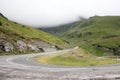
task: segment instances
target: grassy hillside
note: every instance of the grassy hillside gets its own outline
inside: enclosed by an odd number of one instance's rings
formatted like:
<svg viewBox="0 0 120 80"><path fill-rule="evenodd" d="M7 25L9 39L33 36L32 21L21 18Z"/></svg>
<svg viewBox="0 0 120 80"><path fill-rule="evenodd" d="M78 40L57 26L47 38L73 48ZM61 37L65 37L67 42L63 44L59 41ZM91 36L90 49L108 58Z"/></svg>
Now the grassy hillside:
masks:
<svg viewBox="0 0 120 80"><path fill-rule="evenodd" d="M21 39L25 39L27 43L27 39L28 40L33 38L41 40L50 44L58 46L59 48L63 48L67 46L67 43L66 43L62 40L57 37L56 37L45 32L41 30L36 29L28 26L19 24L15 22L13 22L9 20L1 14L0 15L0 39L7 39L9 41L13 41Z"/></svg>
<svg viewBox="0 0 120 80"><path fill-rule="evenodd" d="M79 21L78 21L71 23L58 26L52 27L47 27L39 28L44 31L52 34L58 36L62 35L63 33L69 30L78 24L79 24Z"/></svg>
<svg viewBox="0 0 120 80"><path fill-rule="evenodd" d="M106 55L110 55L114 54L115 55L119 55L120 53L120 17L118 16L105 16L101 17L99 16L96 16L92 17L86 20L80 21L78 25L74 26L73 28L65 32L62 36L62 37L66 37L64 38L71 42L71 45L83 47L85 49L90 53L91 53L95 54L99 56Z"/></svg>
<svg viewBox="0 0 120 80"><path fill-rule="evenodd" d="M65 31L64 34L60 37L64 37L64 39L69 41L71 44L71 46L78 46L83 48L90 53L92 53L99 56L106 55L120 55L120 16L95 16L93 17L92 17L88 19L77 22L76 25L74 24L69 26L71 26L75 25L75 26L71 28L73 29L67 30L66 29L66 33Z"/></svg>
<svg viewBox="0 0 120 80"><path fill-rule="evenodd" d="M64 25L65 28L62 27L64 26L57 27L53 29L53 33L58 30L60 29L60 31L58 31L59 36L64 39L70 42L70 47L75 47L74 50L64 52L52 55L45 56L41 57L37 57L37 61L41 63L48 64L60 65L69 66L92 66L103 65L120 63L120 61L118 60L116 60L120 58L120 16L93 16L95 17L91 17L91 18L76 22L66 25ZM62 30L61 28L63 28L63 32ZM77 47L78 45L79 47L79 48ZM52 32L52 29L51 30Z"/></svg>

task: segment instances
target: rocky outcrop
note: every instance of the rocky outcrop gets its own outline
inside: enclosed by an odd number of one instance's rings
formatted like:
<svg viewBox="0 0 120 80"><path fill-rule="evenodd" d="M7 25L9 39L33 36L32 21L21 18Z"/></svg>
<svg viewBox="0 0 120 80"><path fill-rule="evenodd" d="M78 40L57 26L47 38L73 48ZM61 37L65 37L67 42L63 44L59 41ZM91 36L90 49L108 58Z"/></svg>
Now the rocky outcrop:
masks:
<svg viewBox="0 0 120 80"><path fill-rule="evenodd" d="M57 50L55 46L52 46L48 48L43 47L43 50L46 52L56 51Z"/></svg>
<svg viewBox="0 0 120 80"><path fill-rule="evenodd" d="M6 52L13 52L14 48L14 46L9 42L5 40L0 40L0 50Z"/></svg>
<svg viewBox="0 0 120 80"><path fill-rule="evenodd" d="M120 46L111 48L112 47L107 47L95 44L93 45L100 49L108 52L112 52L115 56L116 55L120 56Z"/></svg>
<svg viewBox="0 0 120 80"><path fill-rule="evenodd" d="M7 53L14 52L12 53L17 52L24 52L22 53L29 52L41 52L46 51L44 52L53 51L57 50L55 46L51 45L50 44L37 39L32 39L26 42L24 40L20 40L9 42L6 40L0 39L0 53L5 53L3 52Z"/></svg>
<svg viewBox="0 0 120 80"><path fill-rule="evenodd" d="M49 43L41 41L36 39L32 39L30 42L30 44L32 45L31 48L32 51L32 47L35 51L39 51L37 50L42 51L48 52L49 51L53 51L57 50L55 46L49 44ZM30 45L29 44L29 46L30 46Z"/></svg>
<svg viewBox="0 0 120 80"><path fill-rule="evenodd" d="M37 46L35 45L28 44L27 46L29 51L31 51L38 52L39 50Z"/></svg>
<svg viewBox="0 0 120 80"><path fill-rule="evenodd" d="M26 43L21 40L17 40L16 45L17 47L16 48L21 52L25 52L27 50L27 46Z"/></svg>

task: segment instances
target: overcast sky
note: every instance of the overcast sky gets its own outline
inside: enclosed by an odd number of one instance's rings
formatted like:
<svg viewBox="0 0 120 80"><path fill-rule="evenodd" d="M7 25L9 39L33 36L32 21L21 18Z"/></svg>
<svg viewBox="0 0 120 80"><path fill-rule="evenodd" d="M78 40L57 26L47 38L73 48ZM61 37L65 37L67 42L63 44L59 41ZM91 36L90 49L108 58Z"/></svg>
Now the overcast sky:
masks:
<svg viewBox="0 0 120 80"><path fill-rule="evenodd" d="M46 26L52 26L67 23L78 20L79 15L80 16L88 18L88 17L96 15L104 16L105 15L115 15L119 16L120 14L120 0L0 0L0 12L10 19L14 21L19 22L24 24L33 26L37 27Z"/></svg>

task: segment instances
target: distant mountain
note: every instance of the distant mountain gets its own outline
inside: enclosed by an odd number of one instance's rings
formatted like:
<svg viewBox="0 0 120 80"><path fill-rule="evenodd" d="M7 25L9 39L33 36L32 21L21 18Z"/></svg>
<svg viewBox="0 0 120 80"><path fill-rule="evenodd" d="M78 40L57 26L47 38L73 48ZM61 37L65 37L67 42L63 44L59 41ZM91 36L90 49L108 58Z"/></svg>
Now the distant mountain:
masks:
<svg viewBox="0 0 120 80"><path fill-rule="evenodd" d="M90 53L94 54L98 56L107 55L120 55L120 16L96 16L92 17L88 18L90 19L86 19L72 23L65 25L54 28L44 29L44 30L53 34L58 35L62 38L63 38L71 43L71 46L78 46L82 48L83 48Z"/></svg>
<svg viewBox="0 0 120 80"><path fill-rule="evenodd" d="M51 27L45 27L39 28L44 31L52 34L58 36L62 35L63 33L69 30L75 26L79 24L80 24L81 20L86 20L85 19L84 17L80 17L80 20L79 21L71 22L73 23L64 24L59 26Z"/></svg>
<svg viewBox="0 0 120 80"><path fill-rule="evenodd" d="M8 20L5 16L0 13L0 51L1 55L3 52L3 54L14 53L16 54L21 53L34 52L38 52L46 50L49 48L49 49L56 48L61 48L61 49L66 47L67 45L67 43L57 37L45 32L41 30L36 29L28 26L24 25Z"/></svg>

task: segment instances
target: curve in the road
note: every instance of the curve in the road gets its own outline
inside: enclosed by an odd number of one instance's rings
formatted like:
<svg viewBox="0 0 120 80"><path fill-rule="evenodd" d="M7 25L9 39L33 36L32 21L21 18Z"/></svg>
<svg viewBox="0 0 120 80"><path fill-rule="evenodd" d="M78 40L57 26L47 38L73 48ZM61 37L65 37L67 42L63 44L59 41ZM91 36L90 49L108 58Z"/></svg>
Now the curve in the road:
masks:
<svg viewBox="0 0 120 80"><path fill-rule="evenodd" d="M86 76L88 78L92 77L90 76L97 77L98 77L98 75L102 77L106 77L113 78L117 77L118 79L120 76L120 64L110 65L103 66L87 67L77 67L79 66L75 67L71 66L72 67L68 66L60 66L54 65L42 64L35 62L37 61L31 60L32 57L39 56L47 55L51 54L55 54L56 52L56 51L54 52L50 52L42 54L43 53L37 54L31 54L23 55L7 56L1 56L0 59L1 63L0 61L0 67L6 67L12 69L18 69L27 70L39 72L52 73L57 72L59 72L54 75L62 75L61 78L62 76L63 78L63 74L68 75L70 75L67 77L76 76L79 80L81 76L82 78L84 74L84 78ZM58 51L61 52L63 51ZM63 80L65 80L64 78ZM110 75L112 76L109 76Z"/></svg>

